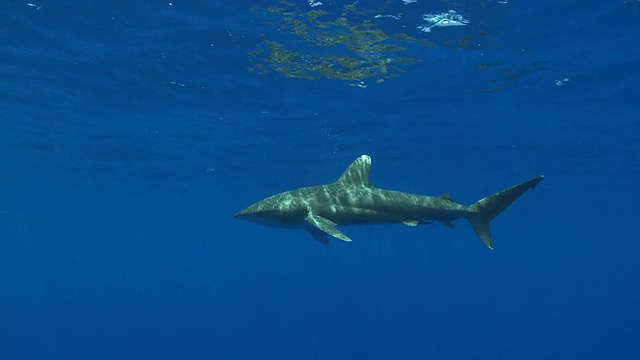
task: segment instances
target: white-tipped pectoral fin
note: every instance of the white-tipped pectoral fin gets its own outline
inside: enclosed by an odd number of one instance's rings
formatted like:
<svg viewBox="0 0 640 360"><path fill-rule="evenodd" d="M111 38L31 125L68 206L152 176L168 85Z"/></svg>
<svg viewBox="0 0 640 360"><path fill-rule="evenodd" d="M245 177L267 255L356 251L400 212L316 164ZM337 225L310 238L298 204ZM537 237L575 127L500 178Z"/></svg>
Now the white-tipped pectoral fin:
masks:
<svg viewBox="0 0 640 360"><path fill-rule="evenodd" d="M335 227L337 224L328 219L315 214L309 213L305 219L308 223L321 231L337 239L347 242L353 241L347 236L337 229Z"/></svg>

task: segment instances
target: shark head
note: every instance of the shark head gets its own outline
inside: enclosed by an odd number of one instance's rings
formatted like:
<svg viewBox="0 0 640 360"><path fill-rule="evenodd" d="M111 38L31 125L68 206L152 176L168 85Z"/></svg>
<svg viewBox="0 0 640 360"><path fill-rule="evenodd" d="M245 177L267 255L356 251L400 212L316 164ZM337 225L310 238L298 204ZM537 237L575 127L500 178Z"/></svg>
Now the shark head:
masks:
<svg viewBox="0 0 640 360"><path fill-rule="evenodd" d="M318 199L327 198L326 192L330 187L347 188L367 187L371 186L368 179L369 172L371 165L371 158L367 155L362 155L355 160L344 172L340 178L333 184L300 188L274 195L253 204L241 210L234 215L237 218L243 219L273 227L299 227L304 220L309 221L309 216L311 213L311 204L318 204Z"/></svg>
<svg viewBox="0 0 640 360"><path fill-rule="evenodd" d="M241 219L250 219L254 217L265 217L276 216L278 215L278 211L277 207L273 206L264 206L269 204L264 204L264 200L259 202L258 202L247 207L237 212L234 216Z"/></svg>
<svg viewBox="0 0 640 360"><path fill-rule="evenodd" d="M267 198L251 205L241 210L234 215L237 218L247 220L264 225L272 227L289 227L305 218L308 213L308 206L304 203L292 200L288 192L284 192Z"/></svg>

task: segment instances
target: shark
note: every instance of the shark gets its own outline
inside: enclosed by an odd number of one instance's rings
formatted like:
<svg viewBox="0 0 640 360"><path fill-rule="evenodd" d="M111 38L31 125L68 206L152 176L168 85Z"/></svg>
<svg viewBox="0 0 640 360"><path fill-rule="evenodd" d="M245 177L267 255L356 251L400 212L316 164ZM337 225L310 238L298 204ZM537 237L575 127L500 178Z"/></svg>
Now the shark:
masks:
<svg viewBox="0 0 640 360"><path fill-rule="evenodd" d="M350 238L336 227L342 225L392 223L408 225L413 227L432 224L435 220L450 228L454 227L453 222L458 219L468 219L477 236L486 247L493 249L494 245L489 223L493 219L522 195L543 180L544 176L538 176L485 197L470 205L456 203L446 194L438 196L428 196L378 188L371 184L369 177L372 161L369 155L361 155L347 168L337 181L327 184L300 188L284 192L268 197L245 208L236 213L234 217L249 220L271 226L293 228L305 228L316 240L327 244L329 236L345 242L352 242Z"/></svg>

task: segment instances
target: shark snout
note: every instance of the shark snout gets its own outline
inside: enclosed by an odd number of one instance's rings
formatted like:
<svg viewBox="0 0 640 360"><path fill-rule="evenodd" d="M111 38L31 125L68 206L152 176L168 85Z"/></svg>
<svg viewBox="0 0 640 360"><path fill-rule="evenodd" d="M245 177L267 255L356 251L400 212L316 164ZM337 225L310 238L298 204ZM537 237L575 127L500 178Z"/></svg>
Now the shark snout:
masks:
<svg viewBox="0 0 640 360"><path fill-rule="evenodd" d="M245 217L250 215L253 213L248 209L250 208L246 208L239 211L234 214L234 217L239 218Z"/></svg>
<svg viewBox="0 0 640 360"><path fill-rule="evenodd" d="M268 215L269 211L265 210L260 207L258 203L256 203L241 210L234 214L234 217L238 218L255 217L255 216Z"/></svg>

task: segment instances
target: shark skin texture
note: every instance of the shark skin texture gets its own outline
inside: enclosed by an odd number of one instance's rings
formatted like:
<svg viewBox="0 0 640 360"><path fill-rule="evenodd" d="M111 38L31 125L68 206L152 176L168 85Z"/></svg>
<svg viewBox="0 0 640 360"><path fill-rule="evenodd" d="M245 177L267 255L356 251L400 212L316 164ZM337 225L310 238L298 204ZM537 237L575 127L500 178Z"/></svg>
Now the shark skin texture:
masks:
<svg viewBox="0 0 640 360"><path fill-rule="evenodd" d="M469 206L453 202L447 194L436 197L419 195L377 188L369 182L371 159L369 155L360 155L346 170L335 183L300 188L274 195L249 206L238 212L234 216L270 226L296 228L304 228L317 240L323 243L328 243L328 236L347 242L352 240L335 227L340 225L397 223L413 226L425 225L437 221L450 228L454 228L453 221L464 218L468 220L478 237L488 249L493 249L493 240L489 226L489 222L527 191L534 188L544 177L538 176L490 195Z"/></svg>

